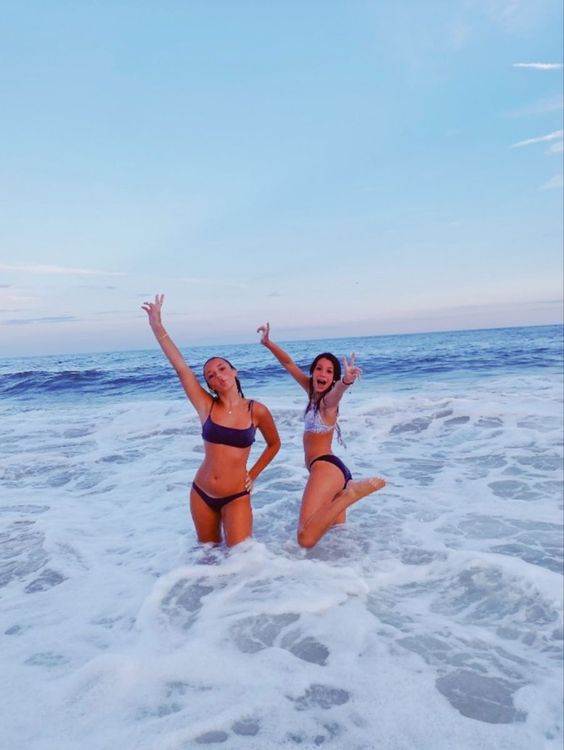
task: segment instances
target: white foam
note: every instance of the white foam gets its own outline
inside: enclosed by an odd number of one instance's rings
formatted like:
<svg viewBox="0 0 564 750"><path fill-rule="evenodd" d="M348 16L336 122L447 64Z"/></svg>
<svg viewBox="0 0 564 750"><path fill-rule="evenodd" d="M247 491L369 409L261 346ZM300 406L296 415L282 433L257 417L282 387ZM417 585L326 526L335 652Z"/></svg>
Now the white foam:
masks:
<svg viewBox="0 0 564 750"><path fill-rule="evenodd" d="M312 551L298 549L294 527L306 474L301 447L303 404L295 394L264 396L278 422L284 449L257 482L254 498L255 539L232 551L197 547L188 511L188 486L201 458L200 425L184 400L73 406L63 410L29 410L24 421L14 413L3 415L2 428L7 447L0 464L3 487L0 512L4 533L2 580L2 718L4 747L46 750L121 748L183 750L206 744L248 749L280 746L370 748L552 748L562 741L561 716L562 590L558 562L561 545L561 384L545 376L516 377L437 384L422 391L378 391L364 382L344 400L341 421L347 448L336 450L357 476L379 474L388 478L389 487L350 509L347 526L333 530Z"/></svg>

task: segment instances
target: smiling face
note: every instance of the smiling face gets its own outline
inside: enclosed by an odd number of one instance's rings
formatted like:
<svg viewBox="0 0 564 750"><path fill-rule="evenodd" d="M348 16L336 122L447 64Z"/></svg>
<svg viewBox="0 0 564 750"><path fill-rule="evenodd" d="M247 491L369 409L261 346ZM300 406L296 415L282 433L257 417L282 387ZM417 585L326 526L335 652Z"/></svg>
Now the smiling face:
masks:
<svg viewBox="0 0 564 750"><path fill-rule="evenodd" d="M313 369L312 374L312 384L314 393L322 393L332 386L335 381L335 371L332 361L324 357L323 357L318 360Z"/></svg>
<svg viewBox="0 0 564 750"><path fill-rule="evenodd" d="M327 351L316 356L311 365L309 370L310 374L310 398L314 395L317 401L322 394L330 389L336 381L340 379L341 375L341 367L337 358L332 354Z"/></svg>
<svg viewBox="0 0 564 750"><path fill-rule="evenodd" d="M231 388L236 385L237 370L228 362L220 357L210 359L205 363L203 372L206 382L210 388L218 393L225 393Z"/></svg>

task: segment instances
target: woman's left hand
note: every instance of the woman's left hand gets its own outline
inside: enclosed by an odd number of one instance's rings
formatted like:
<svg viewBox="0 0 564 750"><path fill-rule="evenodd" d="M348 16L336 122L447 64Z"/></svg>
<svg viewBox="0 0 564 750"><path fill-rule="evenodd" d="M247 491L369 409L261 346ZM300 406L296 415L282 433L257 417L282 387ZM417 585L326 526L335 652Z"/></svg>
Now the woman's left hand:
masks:
<svg viewBox="0 0 564 750"><path fill-rule="evenodd" d="M343 370L342 381L346 384L350 385L362 376L362 369L355 365L355 353L353 352L350 357L350 359L348 362L346 357L343 357Z"/></svg>
<svg viewBox="0 0 564 750"><path fill-rule="evenodd" d="M245 490L249 492L249 493L252 491L254 482L252 478L250 476L248 472L246 473L245 482Z"/></svg>
<svg viewBox="0 0 564 750"><path fill-rule="evenodd" d="M161 317L161 311L164 299L164 294L156 294L153 302L145 301L142 306L148 315L149 323L153 330L162 326Z"/></svg>

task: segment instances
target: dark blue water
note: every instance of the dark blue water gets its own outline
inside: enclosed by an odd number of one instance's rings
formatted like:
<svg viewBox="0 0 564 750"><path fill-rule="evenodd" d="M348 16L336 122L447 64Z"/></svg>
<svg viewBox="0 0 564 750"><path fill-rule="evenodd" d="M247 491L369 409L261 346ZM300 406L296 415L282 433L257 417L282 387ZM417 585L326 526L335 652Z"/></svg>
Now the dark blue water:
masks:
<svg viewBox="0 0 564 750"><path fill-rule="evenodd" d="M315 355L322 351L331 351L341 358L355 350L358 363L363 369L365 379L374 380L389 387L416 386L417 382L474 376L492 376L510 373L549 370L561 372L563 359L563 326L542 326L388 336L328 339L281 343L300 366L307 368ZM154 350L41 357L0 360L0 397L18 402L58 402L76 399L157 398L173 398L178 396L178 380L159 349ZM207 358L216 355L227 357L237 368L244 387L251 391L264 388L274 389L285 384L287 376L269 352L257 343L211 347L182 348L185 358L198 374Z"/></svg>

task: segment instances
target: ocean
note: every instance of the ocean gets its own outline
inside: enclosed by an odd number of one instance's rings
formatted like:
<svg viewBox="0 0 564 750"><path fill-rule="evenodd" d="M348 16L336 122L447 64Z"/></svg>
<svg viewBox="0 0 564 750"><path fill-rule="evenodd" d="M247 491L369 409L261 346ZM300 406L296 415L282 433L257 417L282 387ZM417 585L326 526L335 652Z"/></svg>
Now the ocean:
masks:
<svg viewBox="0 0 564 750"><path fill-rule="evenodd" d="M333 529L311 550L300 549L295 540L297 514L306 477L302 447L303 392L259 343L182 350L199 375L206 357L217 353L235 363L246 395L264 402L275 416L283 449L254 485L254 538L233 549L198 545L188 509L188 488L203 455L199 422L161 350L0 360L0 621L1 647L0 749L8 750L149 750L317 748L336 750L562 750L563 330L559 325L539 327L294 342L283 345L304 368L320 350L355 355L365 374L343 398L340 420L346 447L333 446L356 477L382 475L388 486L349 509L347 525Z"/></svg>

